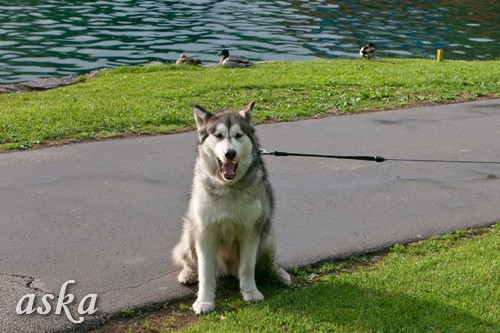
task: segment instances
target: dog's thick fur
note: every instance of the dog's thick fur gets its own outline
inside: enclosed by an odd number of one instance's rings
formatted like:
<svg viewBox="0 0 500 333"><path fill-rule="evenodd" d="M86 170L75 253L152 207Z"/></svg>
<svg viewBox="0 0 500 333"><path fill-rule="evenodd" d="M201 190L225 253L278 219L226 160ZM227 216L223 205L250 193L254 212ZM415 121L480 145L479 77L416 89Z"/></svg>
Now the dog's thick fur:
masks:
<svg viewBox="0 0 500 333"><path fill-rule="evenodd" d="M290 285L290 277L285 271L274 264L276 249L276 242L270 223L274 207L273 194L262 159L258 151L260 146L250 119L255 102L251 102L240 113L228 111L212 114L200 106L194 106L194 114L198 131L199 143L191 196L187 213L184 219L184 228L182 238L173 251L174 260L183 267L177 279L183 284L191 284L199 281L198 297L192 308L197 313L207 313L213 310L215 306L216 277L227 275L238 277L244 301L261 301L264 297L256 287L255 278L255 269L260 265L268 265L282 283Z"/></svg>

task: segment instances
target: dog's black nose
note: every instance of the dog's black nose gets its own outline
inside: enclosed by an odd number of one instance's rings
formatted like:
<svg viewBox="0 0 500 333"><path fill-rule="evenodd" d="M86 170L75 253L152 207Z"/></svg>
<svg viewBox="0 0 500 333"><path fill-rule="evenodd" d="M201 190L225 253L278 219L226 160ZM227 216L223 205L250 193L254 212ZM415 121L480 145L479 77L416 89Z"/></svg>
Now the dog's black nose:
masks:
<svg viewBox="0 0 500 333"><path fill-rule="evenodd" d="M234 149L230 149L225 153L225 157L229 160L233 160L236 156L237 153L236 152Z"/></svg>

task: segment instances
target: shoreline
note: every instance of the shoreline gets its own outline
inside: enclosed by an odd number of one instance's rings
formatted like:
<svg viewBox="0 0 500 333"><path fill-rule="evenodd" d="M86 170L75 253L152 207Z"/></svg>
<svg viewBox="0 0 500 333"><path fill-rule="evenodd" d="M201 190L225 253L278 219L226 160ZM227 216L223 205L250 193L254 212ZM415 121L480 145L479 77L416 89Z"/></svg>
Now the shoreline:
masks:
<svg viewBox="0 0 500 333"><path fill-rule="evenodd" d="M77 74L73 74L65 76L46 78L40 79L33 81L24 82L12 84L0 84L0 94L17 93L31 92L38 91L43 91L53 89L70 85L78 83L87 78L92 78L96 76L102 72L109 69L106 68L94 70L86 74L81 75Z"/></svg>
<svg viewBox="0 0 500 333"><path fill-rule="evenodd" d="M63 76L38 79L33 81L29 81L7 84L0 84L0 94L19 93L42 91L50 90L75 84L82 82L88 78L93 78L105 71L111 70L115 70L121 67L149 66L164 65L175 65L175 63L167 63L158 61L148 62L148 63L133 65L126 65L113 68L103 68L95 69L85 74L72 74ZM282 60L260 61L253 62L254 66L263 64L296 62L321 61L325 60L329 61L337 59L323 59L308 60L296 60L298 61ZM474 62L479 61L495 61L500 59L470 60L460 60L451 59L443 61L470 61ZM206 68L219 66L219 63L212 63L210 64L203 64L196 67ZM417 59L421 60L421 58L378 58L376 61L398 59ZM366 61L362 59L349 59L347 60L360 61ZM433 58L425 59L425 60L436 61Z"/></svg>
<svg viewBox="0 0 500 333"><path fill-rule="evenodd" d="M9 84L0 84L0 94L33 92L49 90L79 83L88 78L93 78L100 74L102 71L113 70L127 65L112 68L102 68L93 70L85 74L74 74L56 77L43 78L35 80ZM152 62L135 65L132 66L145 66L168 65L175 65L175 63L166 63L157 61L159 62ZM254 65L266 64L280 62L286 62L284 61L277 60L273 61L260 61L254 62ZM217 62L212 64L205 64L198 66L204 68L218 66Z"/></svg>

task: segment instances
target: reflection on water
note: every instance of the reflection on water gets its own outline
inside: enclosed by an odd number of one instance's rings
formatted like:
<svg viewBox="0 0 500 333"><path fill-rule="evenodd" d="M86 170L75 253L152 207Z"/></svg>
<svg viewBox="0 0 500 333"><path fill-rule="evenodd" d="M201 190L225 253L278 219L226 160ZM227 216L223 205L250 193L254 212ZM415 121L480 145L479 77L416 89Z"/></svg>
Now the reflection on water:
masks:
<svg viewBox="0 0 500 333"><path fill-rule="evenodd" d="M486 59L499 57L500 5L498 0L473 1L467 2L455 0L375 1L370 0L260 1L178 1L140 0L72 1L50 0L46 1L15 0L0 2L0 83L11 83L88 71L97 68L143 63L156 60L171 62L183 51L208 63L217 61L216 53L222 48L227 48L234 53L255 60L303 60L319 58L356 57L360 46L369 40L377 45L379 57L434 57L436 48L444 48L448 59Z"/></svg>

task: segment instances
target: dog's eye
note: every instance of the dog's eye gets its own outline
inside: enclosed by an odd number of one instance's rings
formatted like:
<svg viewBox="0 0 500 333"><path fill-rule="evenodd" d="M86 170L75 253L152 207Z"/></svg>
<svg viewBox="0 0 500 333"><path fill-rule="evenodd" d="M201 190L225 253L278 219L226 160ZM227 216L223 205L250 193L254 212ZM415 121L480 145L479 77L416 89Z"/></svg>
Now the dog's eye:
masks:
<svg viewBox="0 0 500 333"><path fill-rule="evenodd" d="M217 137L215 138L222 139L223 137L222 133L219 133L213 136Z"/></svg>
<svg viewBox="0 0 500 333"><path fill-rule="evenodd" d="M243 135L239 133L238 132L235 136L236 139L238 139L242 137Z"/></svg>

